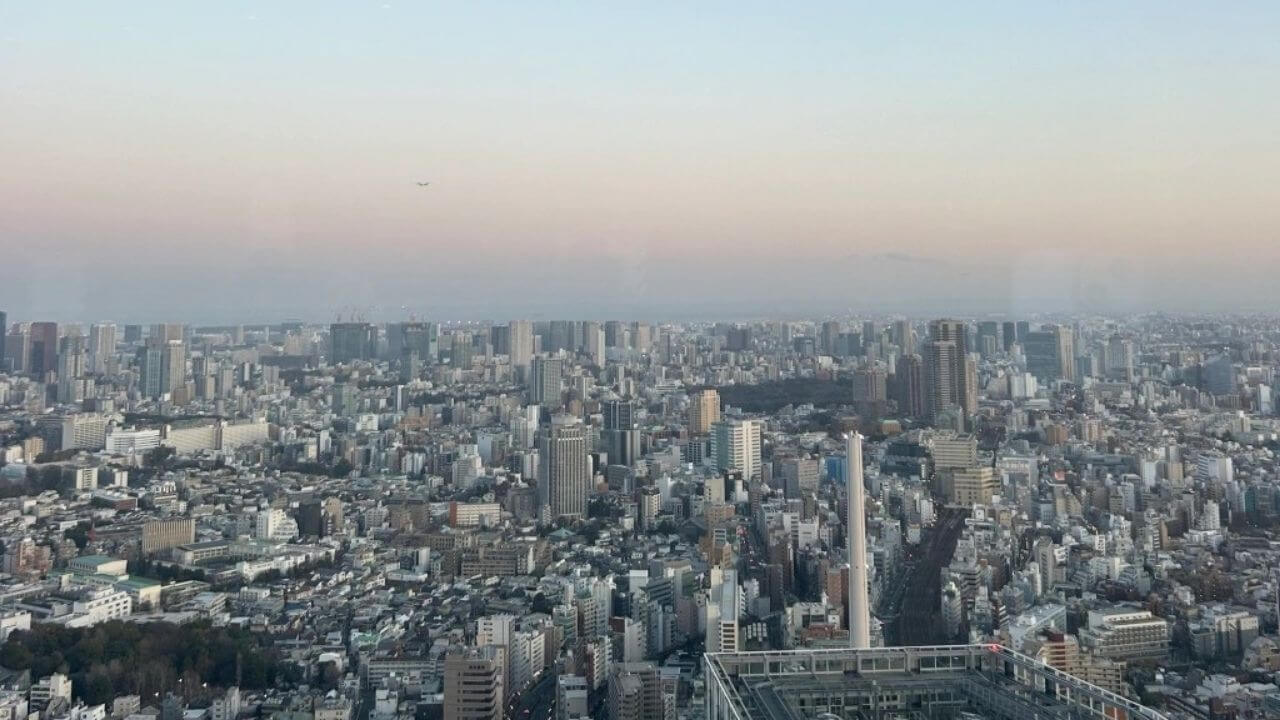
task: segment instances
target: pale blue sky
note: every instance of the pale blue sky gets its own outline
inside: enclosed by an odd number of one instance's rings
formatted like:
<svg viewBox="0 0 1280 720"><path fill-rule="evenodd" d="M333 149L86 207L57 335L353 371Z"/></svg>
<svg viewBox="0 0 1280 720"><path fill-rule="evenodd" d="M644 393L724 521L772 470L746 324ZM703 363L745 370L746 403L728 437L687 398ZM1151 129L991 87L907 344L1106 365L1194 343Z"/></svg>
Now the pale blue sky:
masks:
<svg viewBox="0 0 1280 720"><path fill-rule="evenodd" d="M0 288L12 318L328 318L342 305L414 306L420 314L484 316L786 311L877 307L915 311L1270 308L1279 300L1270 269L1280 257L1280 92L1280 5L1271 2L647 3L0 2Z"/></svg>

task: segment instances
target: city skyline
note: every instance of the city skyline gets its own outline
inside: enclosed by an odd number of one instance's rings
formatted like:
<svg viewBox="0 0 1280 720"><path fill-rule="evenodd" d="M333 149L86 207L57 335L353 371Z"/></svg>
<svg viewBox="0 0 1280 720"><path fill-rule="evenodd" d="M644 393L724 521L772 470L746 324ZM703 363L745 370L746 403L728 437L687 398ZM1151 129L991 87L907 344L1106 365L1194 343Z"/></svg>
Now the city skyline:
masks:
<svg viewBox="0 0 1280 720"><path fill-rule="evenodd" d="M996 312L1265 310L1279 300L1269 276L1280 218L1268 195L1274 183L1280 52L1269 39L1280 13L1271 3L1238 3L1229 13L1192 3L1076 4L1071 7L925 4L913 9L869 9L824 2L787 14L756 4L651 7L631 13L587 6L528 7L473 3L464 10L389 3L356 6L229 3L191 13L159 3L135 2L68 15L37 5L8 8L0 41L0 99L8 109L0 138L0 192L12 202L0 221L1 281L13 316L146 318L159 297L176 315L207 323L270 315L325 320L342 306L407 305L458 317L573 316L583 306L620 316L832 311L848 307L919 314Z"/></svg>

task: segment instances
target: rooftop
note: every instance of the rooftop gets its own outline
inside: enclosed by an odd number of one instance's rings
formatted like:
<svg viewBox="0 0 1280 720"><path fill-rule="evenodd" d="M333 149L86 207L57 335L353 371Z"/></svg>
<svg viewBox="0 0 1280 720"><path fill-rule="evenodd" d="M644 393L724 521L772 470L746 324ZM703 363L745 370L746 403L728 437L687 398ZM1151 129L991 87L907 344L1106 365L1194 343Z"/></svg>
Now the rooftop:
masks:
<svg viewBox="0 0 1280 720"><path fill-rule="evenodd" d="M927 716L967 711L1008 720L1027 718L1115 718L1165 720L1162 714L999 645L971 645L710 653L705 656L708 681L707 716L715 720L797 720L829 713L844 717L855 707L867 718L888 718L914 712Z"/></svg>

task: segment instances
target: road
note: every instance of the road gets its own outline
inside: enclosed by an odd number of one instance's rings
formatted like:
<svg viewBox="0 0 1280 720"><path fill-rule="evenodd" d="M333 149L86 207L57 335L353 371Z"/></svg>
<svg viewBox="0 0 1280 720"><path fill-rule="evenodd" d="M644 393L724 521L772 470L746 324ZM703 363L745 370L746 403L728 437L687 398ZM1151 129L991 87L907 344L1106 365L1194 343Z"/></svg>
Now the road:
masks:
<svg viewBox="0 0 1280 720"><path fill-rule="evenodd" d="M510 720L548 720L553 716L556 694L556 675L550 670L545 670L541 678L532 685L525 691L507 699L506 717Z"/></svg>
<svg viewBox="0 0 1280 720"><path fill-rule="evenodd" d="M940 615L941 570L950 561L968 513L963 509L941 508L936 525L929 533L926 545L917 553L915 562L906 581L906 588L895 627L886 627L886 644L899 645L928 645L944 641Z"/></svg>

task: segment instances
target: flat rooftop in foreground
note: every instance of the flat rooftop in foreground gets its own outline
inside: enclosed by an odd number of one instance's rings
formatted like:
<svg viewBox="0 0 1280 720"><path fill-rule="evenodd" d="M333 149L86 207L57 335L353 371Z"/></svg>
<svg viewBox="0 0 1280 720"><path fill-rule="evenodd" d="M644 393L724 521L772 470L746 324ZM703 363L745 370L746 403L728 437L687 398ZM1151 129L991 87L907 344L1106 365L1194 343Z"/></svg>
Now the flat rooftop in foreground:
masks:
<svg viewBox="0 0 1280 720"><path fill-rule="evenodd" d="M1005 720L1167 720L1163 714L1055 669L1000 645L977 645L828 649L716 653L705 654L707 685L706 706L708 720L806 720L819 717L852 720L916 720L977 717Z"/></svg>

